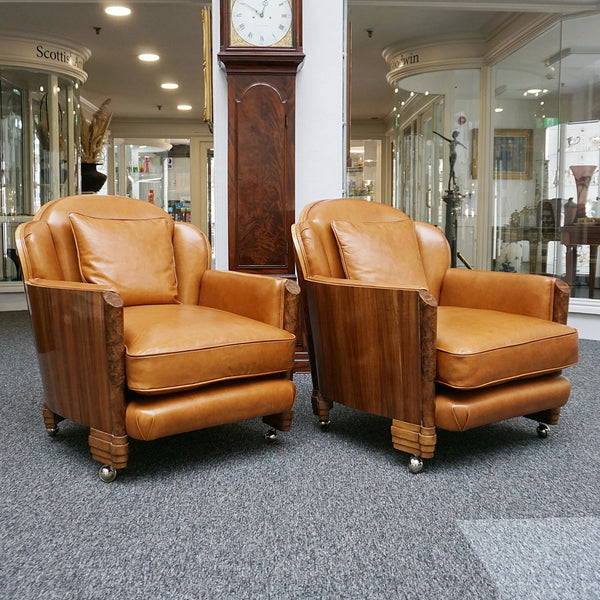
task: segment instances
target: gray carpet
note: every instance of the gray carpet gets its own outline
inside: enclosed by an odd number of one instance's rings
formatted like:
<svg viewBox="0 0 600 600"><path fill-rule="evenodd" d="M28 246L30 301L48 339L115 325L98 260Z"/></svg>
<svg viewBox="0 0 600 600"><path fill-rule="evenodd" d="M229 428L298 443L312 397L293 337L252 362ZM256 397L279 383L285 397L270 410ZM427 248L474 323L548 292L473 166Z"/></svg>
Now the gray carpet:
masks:
<svg viewBox="0 0 600 600"><path fill-rule="evenodd" d="M258 419L148 443L132 441L130 467L111 485L101 483L87 447L87 430L65 421L56 440L46 436L41 417L42 389L28 318L25 312L0 313L0 411L4 428L0 452L0 599L118 600L123 599L453 599L600 599L600 424L598 416L600 342L582 341L580 363L567 372L573 384L573 395L547 440L538 439L533 422L518 418L460 434L440 432L436 456L417 477L408 473L405 455L392 449L388 420L335 406L330 432L320 431L310 409L310 377L295 376L299 391L293 428L270 447L262 440L265 428Z"/></svg>

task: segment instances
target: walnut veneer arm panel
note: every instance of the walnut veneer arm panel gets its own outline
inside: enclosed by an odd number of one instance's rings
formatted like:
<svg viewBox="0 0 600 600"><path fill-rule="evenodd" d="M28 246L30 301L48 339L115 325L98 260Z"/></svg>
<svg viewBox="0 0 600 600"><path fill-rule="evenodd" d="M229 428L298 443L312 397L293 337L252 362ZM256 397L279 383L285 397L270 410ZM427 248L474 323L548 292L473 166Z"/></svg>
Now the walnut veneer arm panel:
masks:
<svg viewBox="0 0 600 600"><path fill-rule="evenodd" d="M296 334L298 319L298 307L300 288L295 282L284 278L230 271L209 270L204 274L201 284L199 305L220 309L283 328L292 333Z"/></svg>
<svg viewBox="0 0 600 600"><path fill-rule="evenodd" d="M327 399L372 413L419 425L434 426L434 395L436 316L437 305L434 298L424 290L402 289L361 284L352 281L322 278L309 278L304 281L314 349L319 391Z"/></svg>
<svg viewBox="0 0 600 600"><path fill-rule="evenodd" d="M556 320L554 314L556 310L563 311L568 307L568 295L566 308L561 285L556 278L540 275L458 269L449 269L443 281L440 298L440 306L456 306L494 310L552 320Z"/></svg>
<svg viewBox="0 0 600 600"><path fill-rule="evenodd" d="M557 279L555 281L554 294L553 317L553 321L563 324L567 323L569 303L570 293L570 286L564 281Z"/></svg>
<svg viewBox="0 0 600 600"><path fill-rule="evenodd" d="M125 436L125 383L122 300L118 294L102 286L82 283L35 279L25 282L42 378L46 396L46 405L55 414L91 428L116 436Z"/></svg>

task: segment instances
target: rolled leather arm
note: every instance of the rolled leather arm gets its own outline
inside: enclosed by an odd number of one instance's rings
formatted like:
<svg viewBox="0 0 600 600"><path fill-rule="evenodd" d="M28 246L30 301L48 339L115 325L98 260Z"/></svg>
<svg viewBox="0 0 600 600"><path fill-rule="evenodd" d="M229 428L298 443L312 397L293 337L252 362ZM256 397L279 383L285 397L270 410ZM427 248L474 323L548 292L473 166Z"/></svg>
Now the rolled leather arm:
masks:
<svg viewBox="0 0 600 600"><path fill-rule="evenodd" d="M529 316L566 323L569 297L569 288L564 282L553 277L539 275L460 269L449 269L443 281L440 296L440 306L457 306L493 310Z"/></svg>
<svg viewBox="0 0 600 600"><path fill-rule="evenodd" d="M125 384L123 330L123 303L121 297L107 286L76 282L32 279L25 282L32 318L32 323L48 408L55 414L73 421L116 436L125 435L124 417L125 411Z"/></svg>
<svg viewBox="0 0 600 600"><path fill-rule="evenodd" d="M309 318L310 342L316 359L318 387L324 397L336 399L344 404L376 414L428 427L434 425L434 396L436 321L437 303L427 290L367 284L357 281L323 277L311 277L304 281Z"/></svg>
<svg viewBox="0 0 600 600"><path fill-rule="evenodd" d="M201 283L199 302L200 305L223 310L247 317L282 328L292 333L296 334L298 322L298 307L300 288L295 282L285 278L228 271L209 270L204 273Z"/></svg>

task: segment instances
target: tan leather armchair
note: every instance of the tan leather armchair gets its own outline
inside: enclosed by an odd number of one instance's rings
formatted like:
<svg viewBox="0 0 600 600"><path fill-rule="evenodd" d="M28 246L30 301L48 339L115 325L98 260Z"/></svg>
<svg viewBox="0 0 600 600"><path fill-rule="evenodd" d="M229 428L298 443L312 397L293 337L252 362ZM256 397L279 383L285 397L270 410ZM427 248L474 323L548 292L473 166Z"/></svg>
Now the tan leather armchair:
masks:
<svg viewBox="0 0 600 600"><path fill-rule="evenodd" d="M102 463L100 478L111 482L128 461L128 439L148 440L257 417L271 427L266 436L270 441L276 437L276 429L286 431L290 428L296 391L292 379L299 287L283 278L210 270L211 252L207 239L199 229L187 223L176 223L160 208L143 201L115 196L82 195L62 198L44 205L30 222L21 225L15 233L45 392L43 414L48 432L55 436L59 420L66 418L90 428L89 444L93 459Z"/></svg>
<svg viewBox="0 0 600 600"><path fill-rule="evenodd" d="M549 424L557 424L560 409L569 399L570 384L560 371L578 361L578 332L566 325L569 291L567 284L551 277L450 268L450 248L442 232L429 224L414 222L394 208L355 198L318 201L305 207L292 231L302 292L313 381L313 409L323 426L327 426L333 401L392 419L391 433L394 447L412 455L408 465L413 473L422 470L423 458L434 457L437 428L458 432L519 415L538 420L538 435L546 437Z"/></svg>

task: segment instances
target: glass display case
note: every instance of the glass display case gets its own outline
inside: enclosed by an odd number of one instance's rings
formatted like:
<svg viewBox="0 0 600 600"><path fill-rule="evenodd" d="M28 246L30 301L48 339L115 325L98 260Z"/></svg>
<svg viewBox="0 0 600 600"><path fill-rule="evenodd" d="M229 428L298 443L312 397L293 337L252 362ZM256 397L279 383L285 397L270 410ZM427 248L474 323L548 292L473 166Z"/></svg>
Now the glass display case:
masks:
<svg viewBox="0 0 600 600"><path fill-rule="evenodd" d="M172 216L175 221L191 222L191 179L190 148L189 143L172 143L165 140L140 140L114 139L114 185L116 194L148 201L160 206Z"/></svg>
<svg viewBox="0 0 600 600"><path fill-rule="evenodd" d="M583 49L581 40L592 40L600 23L600 15L590 15L583 18L567 19L548 30L503 60L493 69L496 112L493 119L495 129L494 148L519 143L524 151L513 154L513 162L495 170L493 229L493 265L496 270L551 274L565 279L571 288L571 295L580 298L600 298L600 282L597 271L597 249L600 242L600 217L598 176L600 165L600 79L596 66L600 61L600 44L587 44Z"/></svg>
<svg viewBox="0 0 600 600"><path fill-rule="evenodd" d="M439 73L430 73L403 78L395 84L398 96L394 135L395 160L394 171L395 175L393 204L416 221L428 222L443 229L452 247L452 263L459 267L469 266L476 261L478 180L473 157L477 155L477 133L479 126L479 107L480 77L478 69L461 69Z"/></svg>
<svg viewBox="0 0 600 600"><path fill-rule="evenodd" d="M77 169L78 111L78 85L72 80L57 75L2 67L0 73L0 214L2 262L1 281L8 282L19 280L22 274L16 253L14 237L16 229L20 223L29 220L41 205L53 199L77 192L78 173Z"/></svg>
<svg viewBox="0 0 600 600"><path fill-rule="evenodd" d="M154 145L150 143L137 144L119 140L115 140L115 185L116 193L120 195L150 201L166 209L166 184L167 154L172 144Z"/></svg>
<svg viewBox="0 0 600 600"><path fill-rule="evenodd" d="M347 188L349 197L356 197L366 199L372 201L380 202L381 160L381 140L352 140L351 144L349 160L347 167Z"/></svg>

